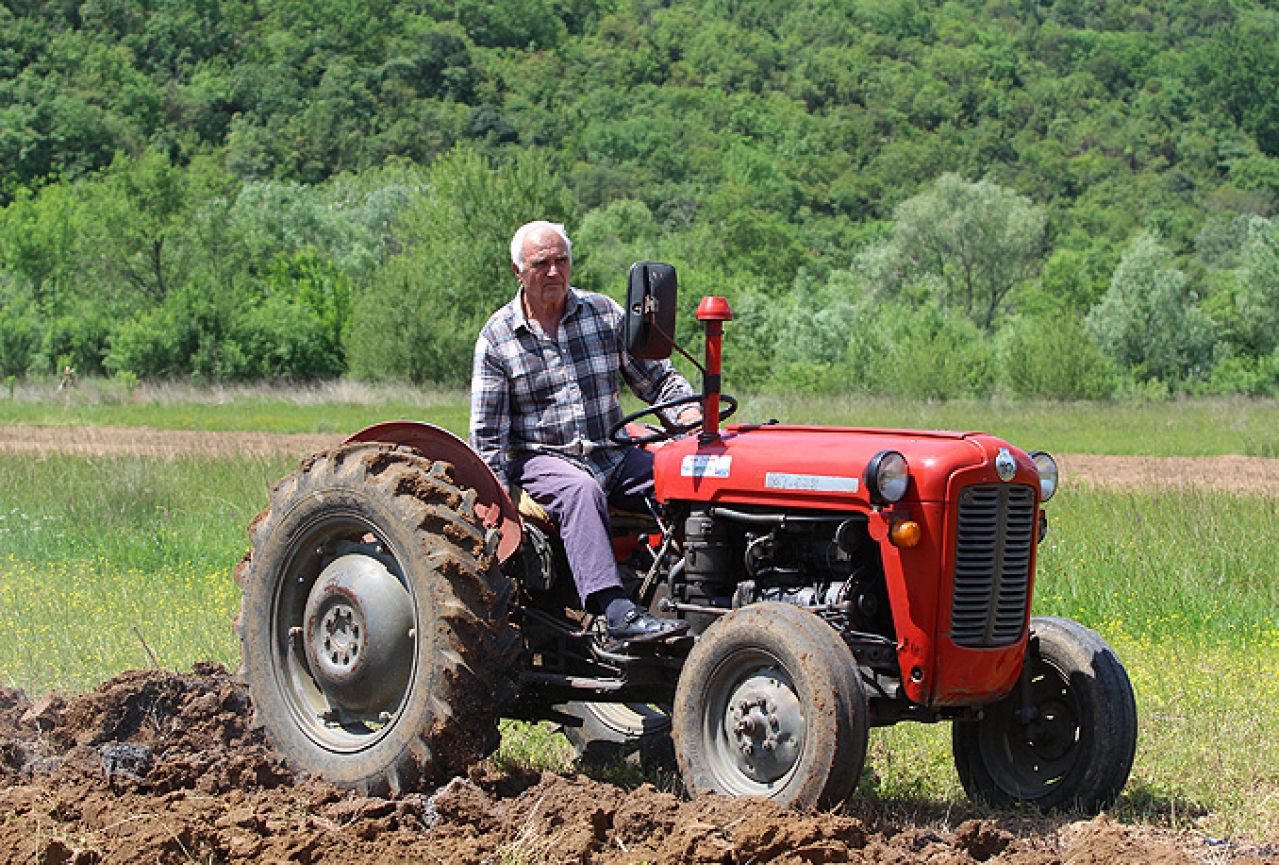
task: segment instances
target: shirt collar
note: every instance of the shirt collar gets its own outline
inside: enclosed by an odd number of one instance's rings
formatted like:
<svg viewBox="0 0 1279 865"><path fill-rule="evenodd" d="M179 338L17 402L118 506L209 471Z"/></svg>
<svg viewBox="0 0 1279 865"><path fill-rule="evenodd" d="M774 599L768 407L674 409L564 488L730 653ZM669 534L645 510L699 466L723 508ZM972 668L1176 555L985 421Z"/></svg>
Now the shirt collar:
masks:
<svg viewBox="0 0 1279 865"><path fill-rule="evenodd" d="M514 329L524 328L531 331L529 324L522 302L522 286L508 305L514 320ZM568 320L576 314L582 303L579 292L570 285L567 294L564 310L561 317L561 322Z"/></svg>

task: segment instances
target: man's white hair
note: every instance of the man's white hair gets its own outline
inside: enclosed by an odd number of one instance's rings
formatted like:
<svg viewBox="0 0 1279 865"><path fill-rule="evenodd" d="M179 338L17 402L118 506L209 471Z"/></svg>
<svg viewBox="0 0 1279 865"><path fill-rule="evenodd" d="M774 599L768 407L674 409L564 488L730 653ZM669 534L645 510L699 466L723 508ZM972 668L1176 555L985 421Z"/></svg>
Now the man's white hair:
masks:
<svg viewBox="0 0 1279 865"><path fill-rule="evenodd" d="M570 263L572 259L571 242L563 225L543 220L537 220L522 225L515 233L511 241L510 251L512 263L522 272L524 268L523 253L523 247L526 237L532 232L544 229L552 230L561 237L564 242L569 255Z"/></svg>

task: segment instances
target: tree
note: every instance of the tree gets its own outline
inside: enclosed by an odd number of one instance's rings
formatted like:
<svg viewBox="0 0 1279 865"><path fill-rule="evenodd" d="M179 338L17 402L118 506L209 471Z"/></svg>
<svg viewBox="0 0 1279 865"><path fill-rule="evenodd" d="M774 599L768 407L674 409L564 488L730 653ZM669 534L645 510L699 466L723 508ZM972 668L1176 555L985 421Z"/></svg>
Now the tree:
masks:
<svg viewBox="0 0 1279 865"><path fill-rule="evenodd" d="M1252 228L1240 251L1240 266L1238 272L1240 289L1236 299L1246 347L1258 355L1267 355L1279 348L1279 224L1253 217Z"/></svg>
<svg viewBox="0 0 1279 865"><path fill-rule="evenodd" d="M21 291L0 272L0 377L17 376L27 373L39 344L39 322L35 304L29 294Z"/></svg>
<svg viewBox="0 0 1279 865"><path fill-rule="evenodd" d="M398 234L404 252L388 259L354 303L348 352L352 373L358 377L438 382L459 385L468 381L475 339L485 319L515 293L515 283L510 270L509 239L518 226L537 217L566 222L571 216L574 204L542 155L527 153L500 167L469 149L459 149L435 162L428 175L425 192L417 196L402 217Z"/></svg>
<svg viewBox="0 0 1279 865"><path fill-rule="evenodd" d="M1034 275L1042 256L1046 218L1044 211L1026 198L986 180L969 182L952 173L941 174L931 189L900 204L895 212L896 223L891 239L876 254L884 273L896 273L897 279L931 285L942 307L958 311L989 333L1011 290Z"/></svg>
<svg viewBox="0 0 1279 865"><path fill-rule="evenodd" d="M1269 156L1279 156L1279 108L1273 96L1279 84L1279 13L1268 9L1245 10L1230 27L1222 28L1219 36L1215 36L1203 52L1205 72L1211 79L1207 88L1209 96L1226 110L1241 127L1253 135L1260 149Z"/></svg>
<svg viewBox="0 0 1279 865"><path fill-rule="evenodd" d="M160 301L180 279L179 273L188 266L176 251L177 240L184 232L191 205L188 186L190 174L172 165L166 156L149 150L138 158L122 157L116 160L109 174L108 184L116 194L113 198L123 208L115 216L119 219L111 232L114 241L102 247L103 263L108 271L152 301Z"/></svg>
<svg viewBox="0 0 1279 865"><path fill-rule="evenodd" d="M1132 241L1115 271L1108 291L1086 317L1087 328L1107 353L1140 381L1158 380L1171 384L1205 376L1211 364L1214 341L1211 322L1199 307L1186 275L1173 265L1171 252L1153 235L1144 231Z"/></svg>

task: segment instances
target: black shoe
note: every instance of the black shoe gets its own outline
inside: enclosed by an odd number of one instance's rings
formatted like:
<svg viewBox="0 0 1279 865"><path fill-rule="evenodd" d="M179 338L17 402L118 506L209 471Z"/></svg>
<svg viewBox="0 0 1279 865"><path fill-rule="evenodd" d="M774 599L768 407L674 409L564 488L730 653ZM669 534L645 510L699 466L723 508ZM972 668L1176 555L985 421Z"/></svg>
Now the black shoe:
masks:
<svg viewBox="0 0 1279 865"><path fill-rule="evenodd" d="M607 636L611 640L636 642L662 640L682 634L688 629L688 622L680 620L660 618L637 606L622 615L620 622L607 628Z"/></svg>

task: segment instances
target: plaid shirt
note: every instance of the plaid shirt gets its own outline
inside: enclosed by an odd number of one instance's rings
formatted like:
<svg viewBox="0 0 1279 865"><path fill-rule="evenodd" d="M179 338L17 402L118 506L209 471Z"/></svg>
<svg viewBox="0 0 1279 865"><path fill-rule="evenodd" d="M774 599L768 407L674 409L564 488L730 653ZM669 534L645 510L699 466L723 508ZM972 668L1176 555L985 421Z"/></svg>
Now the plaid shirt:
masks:
<svg viewBox="0 0 1279 865"><path fill-rule="evenodd" d="M608 489L611 472L619 465L626 451L608 441L608 433L622 417L619 372L636 395L650 404L693 394L690 385L668 361L640 360L624 352L621 307L607 296L570 288L556 338L551 338L525 316L519 295L491 316L477 340L472 374L470 443L501 480L510 481L507 471L512 459L522 454L547 453L563 456L588 471Z"/></svg>

